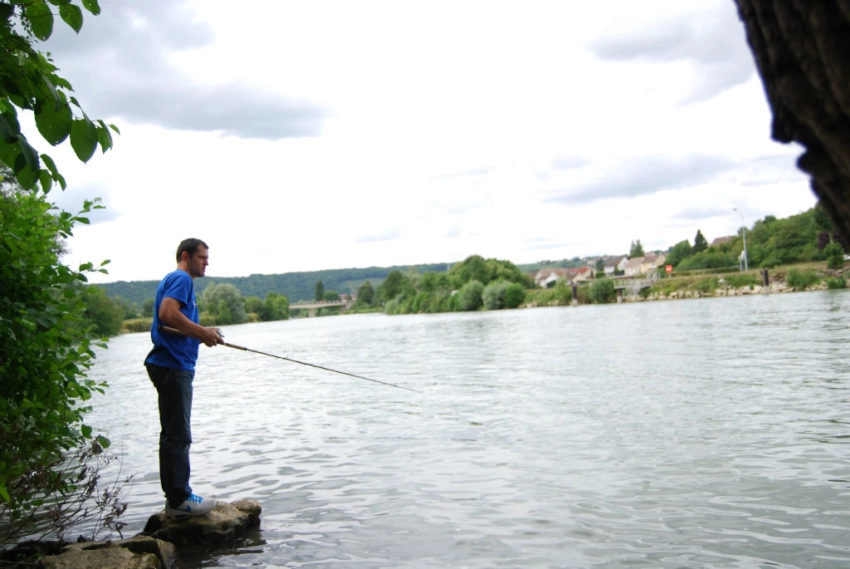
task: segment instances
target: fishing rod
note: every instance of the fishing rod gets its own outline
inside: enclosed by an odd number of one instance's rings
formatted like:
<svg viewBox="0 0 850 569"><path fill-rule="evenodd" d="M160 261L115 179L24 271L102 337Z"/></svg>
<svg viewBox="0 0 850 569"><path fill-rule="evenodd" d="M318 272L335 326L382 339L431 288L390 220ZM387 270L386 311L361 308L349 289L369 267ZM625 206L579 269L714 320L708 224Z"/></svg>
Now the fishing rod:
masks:
<svg viewBox="0 0 850 569"><path fill-rule="evenodd" d="M223 341L223 336L219 330L219 335L222 339L220 344L233 349L249 352L294 363L359 379L418 393L422 393L420 391L407 387L396 384L375 379L307 362L301 361L287 357L274 354ZM185 336L189 335L177 329L166 326L159 326L160 330Z"/></svg>

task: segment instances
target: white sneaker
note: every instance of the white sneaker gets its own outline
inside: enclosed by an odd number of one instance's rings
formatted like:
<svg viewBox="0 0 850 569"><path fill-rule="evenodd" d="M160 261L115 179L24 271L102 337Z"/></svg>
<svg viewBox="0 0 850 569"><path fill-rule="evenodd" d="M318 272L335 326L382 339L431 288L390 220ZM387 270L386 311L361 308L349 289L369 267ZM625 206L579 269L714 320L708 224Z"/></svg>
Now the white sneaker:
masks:
<svg viewBox="0 0 850 569"><path fill-rule="evenodd" d="M203 515L214 509L217 504L217 500L207 500L195 494L191 494L183 503L176 507L171 507L167 502L165 512L167 517L182 517Z"/></svg>

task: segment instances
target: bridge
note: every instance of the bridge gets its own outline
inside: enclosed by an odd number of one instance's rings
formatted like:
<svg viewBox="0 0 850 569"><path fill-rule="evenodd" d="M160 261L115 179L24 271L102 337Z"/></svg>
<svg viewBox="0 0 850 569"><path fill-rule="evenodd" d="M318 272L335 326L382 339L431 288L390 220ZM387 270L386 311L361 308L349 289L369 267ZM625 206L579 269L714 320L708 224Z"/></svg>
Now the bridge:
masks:
<svg viewBox="0 0 850 569"><path fill-rule="evenodd" d="M289 306L290 311L295 310L309 310L309 316L312 317L316 316L316 310L323 308L329 308L340 307L343 311L349 308L354 302L350 300L340 300L338 301L327 301L305 302L293 304Z"/></svg>
<svg viewBox="0 0 850 569"><path fill-rule="evenodd" d="M658 281L658 277L654 276L651 276L646 278L637 278L631 277L616 279L614 280L615 290L618 297L618 301L622 301L624 295L632 296L636 296L642 288L648 287Z"/></svg>

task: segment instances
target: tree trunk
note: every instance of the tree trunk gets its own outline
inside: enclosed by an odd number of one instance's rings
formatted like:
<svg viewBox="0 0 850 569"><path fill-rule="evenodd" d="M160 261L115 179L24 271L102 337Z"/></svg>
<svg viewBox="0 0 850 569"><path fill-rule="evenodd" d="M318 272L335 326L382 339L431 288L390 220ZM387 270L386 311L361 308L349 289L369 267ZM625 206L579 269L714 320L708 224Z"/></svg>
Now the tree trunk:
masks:
<svg viewBox="0 0 850 569"><path fill-rule="evenodd" d="M797 142L805 148L797 166L810 175L812 188L833 221L837 232L846 240L850 235L850 0L735 0L773 113L772 138L783 143Z"/></svg>

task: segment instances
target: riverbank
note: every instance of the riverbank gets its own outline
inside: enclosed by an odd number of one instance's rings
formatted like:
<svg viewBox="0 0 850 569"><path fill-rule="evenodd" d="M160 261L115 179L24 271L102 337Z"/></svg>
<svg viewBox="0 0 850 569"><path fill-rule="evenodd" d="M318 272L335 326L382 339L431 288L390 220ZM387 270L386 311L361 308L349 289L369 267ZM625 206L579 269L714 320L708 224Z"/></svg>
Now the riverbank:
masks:
<svg viewBox="0 0 850 569"><path fill-rule="evenodd" d="M833 271L810 264L782 268L766 273L762 270L721 274L696 274L661 277L653 280L643 279L596 279L570 285L559 283L549 289L527 291L527 297L523 307L528 308L547 306L556 306L672 300L782 293L847 288L847 280L841 271Z"/></svg>

